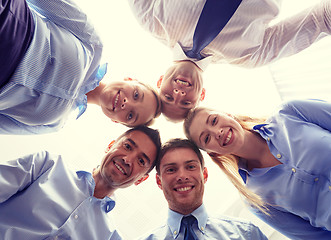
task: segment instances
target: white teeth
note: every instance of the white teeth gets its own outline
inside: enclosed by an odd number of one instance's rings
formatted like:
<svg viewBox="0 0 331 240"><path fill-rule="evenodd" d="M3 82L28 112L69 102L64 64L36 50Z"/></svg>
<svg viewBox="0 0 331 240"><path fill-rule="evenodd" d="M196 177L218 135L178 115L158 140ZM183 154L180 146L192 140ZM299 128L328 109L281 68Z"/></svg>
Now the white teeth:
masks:
<svg viewBox="0 0 331 240"><path fill-rule="evenodd" d="M228 143L230 140L232 136L232 131L230 130L228 135L224 143L224 145Z"/></svg>
<svg viewBox="0 0 331 240"><path fill-rule="evenodd" d="M192 187L184 187L182 188L178 188L177 191L182 192L190 190Z"/></svg>
<svg viewBox="0 0 331 240"><path fill-rule="evenodd" d="M119 98L119 94L117 94L114 102L114 109L117 104Z"/></svg>
<svg viewBox="0 0 331 240"><path fill-rule="evenodd" d="M186 86L189 86L189 83L185 81L177 79L176 78L176 83Z"/></svg>
<svg viewBox="0 0 331 240"><path fill-rule="evenodd" d="M119 171L120 171L125 175L126 175L125 171L120 167L122 166L120 166L116 163L114 163L114 164Z"/></svg>

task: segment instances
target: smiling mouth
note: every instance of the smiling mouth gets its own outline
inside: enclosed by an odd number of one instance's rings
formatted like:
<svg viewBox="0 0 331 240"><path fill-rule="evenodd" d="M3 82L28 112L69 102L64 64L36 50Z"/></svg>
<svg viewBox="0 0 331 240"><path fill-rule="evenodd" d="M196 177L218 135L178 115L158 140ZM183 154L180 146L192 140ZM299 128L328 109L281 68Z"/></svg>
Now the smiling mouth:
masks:
<svg viewBox="0 0 331 240"><path fill-rule="evenodd" d="M115 96L114 95L113 102L113 112L117 106L118 100L119 100L120 92L119 90Z"/></svg>
<svg viewBox="0 0 331 240"><path fill-rule="evenodd" d="M174 190L178 192L186 192L194 188L194 186L189 186L191 187L185 187L175 188Z"/></svg>
<svg viewBox="0 0 331 240"><path fill-rule="evenodd" d="M175 82L175 83L180 85L182 86L189 87L193 85L186 79L187 78L182 77L178 77L174 80Z"/></svg>
<svg viewBox="0 0 331 240"><path fill-rule="evenodd" d="M114 162L115 167L124 175L128 175L127 174L125 171L118 163Z"/></svg>
<svg viewBox="0 0 331 240"><path fill-rule="evenodd" d="M228 132L227 137L226 135L225 139L223 143L223 146L225 146L229 144L231 142L233 133L231 128Z"/></svg>

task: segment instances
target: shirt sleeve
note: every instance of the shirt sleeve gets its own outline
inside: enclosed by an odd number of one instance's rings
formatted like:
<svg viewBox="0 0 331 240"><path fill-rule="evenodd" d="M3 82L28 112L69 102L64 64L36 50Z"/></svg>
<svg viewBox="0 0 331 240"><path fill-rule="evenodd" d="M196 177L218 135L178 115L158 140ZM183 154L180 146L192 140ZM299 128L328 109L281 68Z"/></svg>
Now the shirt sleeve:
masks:
<svg viewBox="0 0 331 240"><path fill-rule="evenodd" d="M30 8L31 8L49 20L58 25L68 30L79 39L84 42L88 44L94 44L102 46L101 40L96 32L95 28L89 20L87 16L74 1L68 0L26 0Z"/></svg>
<svg viewBox="0 0 331 240"><path fill-rule="evenodd" d="M63 127L61 126L40 125L31 126L17 121L3 114L0 114L0 134L7 135L25 135L42 134L51 133L57 131Z"/></svg>
<svg viewBox="0 0 331 240"><path fill-rule="evenodd" d="M303 121L315 124L331 132L331 103L321 100L310 100L293 100L288 102L283 105L281 111L280 109L280 114L289 115L287 116L298 118Z"/></svg>
<svg viewBox="0 0 331 240"><path fill-rule="evenodd" d="M331 239L331 232L325 230L321 228L314 227L307 221L293 214L287 212L283 212L276 209L270 206L268 206L270 216L268 216L259 211L255 209L250 209L255 215L275 229L284 235L293 240L312 240L310 239L326 240Z"/></svg>
<svg viewBox="0 0 331 240"><path fill-rule="evenodd" d="M0 162L0 203L4 202L12 196L18 192L22 191L34 182L40 176L54 165L54 161L50 159L50 156L48 152L41 152L29 155L13 160L6 161L4 162Z"/></svg>
<svg viewBox="0 0 331 240"><path fill-rule="evenodd" d="M293 55L308 47L323 37L331 34L331 2L328 0L323 0L316 5L278 23L270 26L266 30L260 48L251 58L256 60L254 61L256 66L267 64L281 58Z"/></svg>

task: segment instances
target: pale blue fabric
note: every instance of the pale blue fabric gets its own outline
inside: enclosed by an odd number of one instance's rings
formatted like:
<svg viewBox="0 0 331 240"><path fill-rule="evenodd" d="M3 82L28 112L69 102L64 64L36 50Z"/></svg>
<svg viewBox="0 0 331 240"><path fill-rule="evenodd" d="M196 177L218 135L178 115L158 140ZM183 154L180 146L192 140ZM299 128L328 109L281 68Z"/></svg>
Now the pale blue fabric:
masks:
<svg viewBox="0 0 331 240"><path fill-rule="evenodd" d="M103 45L93 26L84 13L71 0L27 0L35 22L35 30L33 38L27 51L9 82L0 90L0 134L36 134L52 132L61 129L70 115L74 112L76 119L85 111L87 104L86 93L97 87L106 71L105 66L99 67Z"/></svg>
<svg viewBox="0 0 331 240"><path fill-rule="evenodd" d="M93 198L95 183L91 174L86 172L79 172L71 171L65 164L61 156L51 154L44 151L17 159L0 163L0 239L7 240L15 240L68 239L76 240L89 239L108 239L119 240L121 238L117 231L113 228L107 213L113 209L115 202L108 197L101 199Z"/></svg>
<svg viewBox="0 0 331 240"><path fill-rule="evenodd" d="M252 240L266 240L267 238L260 230L260 229L251 223L246 221L228 217L222 216L218 216L212 217L208 215L204 205L202 205L190 214L197 218L197 223L193 224L194 231L198 238L198 239L221 240L219 239ZM168 214L168 218L167 223L144 236L138 239L141 240L145 239L150 240L170 239L183 240L184 238L184 230L180 228L183 215L175 212L169 209Z"/></svg>
<svg viewBox="0 0 331 240"><path fill-rule="evenodd" d="M265 124L258 125L253 128L267 141L270 151L282 164L275 167L247 170L244 162L240 162L241 174L246 179L247 187L260 195L266 202L271 204L271 218L257 212L261 218L281 232L292 239L331 239L331 127L331 103L317 100L294 100L283 104Z"/></svg>

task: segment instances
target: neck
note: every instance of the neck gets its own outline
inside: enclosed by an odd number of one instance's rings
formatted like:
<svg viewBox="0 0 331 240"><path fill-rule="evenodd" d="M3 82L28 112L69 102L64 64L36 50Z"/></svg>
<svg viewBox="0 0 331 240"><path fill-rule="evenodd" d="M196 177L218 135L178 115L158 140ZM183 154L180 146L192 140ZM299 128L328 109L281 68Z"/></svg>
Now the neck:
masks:
<svg viewBox="0 0 331 240"><path fill-rule="evenodd" d="M109 186L109 184L105 182L101 176L99 171L95 171L97 172L93 172L93 176L95 183L95 187L93 196L100 199L103 199L104 197L113 195L116 189Z"/></svg>
<svg viewBox="0 0 331 240"><path fill-rule="evenodd" d="M101 82L100 82L99 86L98 86L86 94L87 98L87 102L91 104L101 105L100 104L100 99L101 93L105 86L105 84Z"/></svg>
<svg viewBox="0 0 331 240"><path fill-rule="evenodd" d="M187 205L185 206L180 207L180 209L176 209L172 208L169 206L169 208L173 211L183 215L188 215L190 214L202 205L201 203L199 206L193 208Z"/></svg>
<svg viewBox="0 0 331 240"><path fill-rule="evenodd" d="M246 159L247 163L248 169L251 170L254 168L263 168L274 164L270 161L273 157L265 140L258 134L256 134L250 131L245 131L245 135L243 147L236 153L234 154L242 158Z"/></svg>

